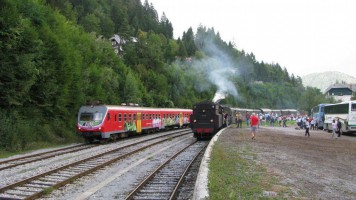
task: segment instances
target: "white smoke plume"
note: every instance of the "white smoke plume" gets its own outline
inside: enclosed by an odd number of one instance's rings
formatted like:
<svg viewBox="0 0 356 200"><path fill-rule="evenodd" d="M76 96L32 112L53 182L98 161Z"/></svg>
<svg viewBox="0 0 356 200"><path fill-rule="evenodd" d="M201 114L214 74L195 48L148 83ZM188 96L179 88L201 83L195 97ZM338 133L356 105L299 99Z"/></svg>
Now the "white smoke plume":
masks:
<svg viewBox="0 0 356 200"><path fill-rule="evenodd" d="M220 49L210 40L206 40L204 43L204 51L207 52L208 56L206 56L201 60L193 60L192 66L197 73L202 73L207 74L206 78L209 82L217 87L217 90L213 99L214 103L226 98L229 94L233 96L237 99L239 98L238 92L233 82L232 83L232 78L239 75L238 68L237 64L232 61L231 57L225 53ZM211 89L211 87L204 85L203 86L197 85L201 91Z"/></svg>

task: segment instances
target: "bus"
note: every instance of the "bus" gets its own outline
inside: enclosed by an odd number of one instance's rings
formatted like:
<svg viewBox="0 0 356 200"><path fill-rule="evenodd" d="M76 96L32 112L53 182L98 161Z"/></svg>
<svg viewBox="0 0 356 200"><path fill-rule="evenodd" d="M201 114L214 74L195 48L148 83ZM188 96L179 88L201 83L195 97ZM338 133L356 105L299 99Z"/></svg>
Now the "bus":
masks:
<svg viewBox="0 0 356 200"><path fill-rule="evenodd" d="M324 127L324 117L325 119L324 112L324 108L326 105L330 105L331 104L327 104L323 103L325 104L320 104L316 106L311 109L311 117L312 115L313 119L316 119L318 123L318 127L316 128L320 129L323 129Z"/></svg>
<svg viewBox="0 0 356 200"><path fill-rule="evenodd" d="M356 132L356 101L346 101L348 102L344 102L335 104L326 105L324 109L325 115L324 128L328 131L332 130L332 122L335 118L335 120L340 119L340 121L342 125L341 129L341 133L354 132Z"/></svg>

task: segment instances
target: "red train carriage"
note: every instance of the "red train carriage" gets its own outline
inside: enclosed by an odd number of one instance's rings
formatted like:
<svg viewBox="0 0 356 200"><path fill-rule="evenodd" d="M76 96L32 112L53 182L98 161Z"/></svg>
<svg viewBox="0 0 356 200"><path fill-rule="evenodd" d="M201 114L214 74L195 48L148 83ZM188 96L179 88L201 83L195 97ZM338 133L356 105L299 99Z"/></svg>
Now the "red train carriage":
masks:
<svg viewBox="0 0 356 200"><path fill-rule="evenodd" d="M87 141L92 142L96 140L116 139L120 137L125 137L131 134L139 134L143 132L154 132L163 129L184 127L190 124L189 120L193 110L187 109L157 108L137 107L125 106L103 105L89 105L87 106L82 106L79 111L78 116L77 130L79 135L83 136Z"/></svg>

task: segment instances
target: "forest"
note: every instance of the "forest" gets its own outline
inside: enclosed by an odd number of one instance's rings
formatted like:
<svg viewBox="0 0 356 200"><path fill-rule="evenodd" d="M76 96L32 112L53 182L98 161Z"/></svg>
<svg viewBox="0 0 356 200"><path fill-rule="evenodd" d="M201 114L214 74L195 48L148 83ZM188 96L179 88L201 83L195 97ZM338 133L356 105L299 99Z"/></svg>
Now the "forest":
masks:
<svg viewBox="0 0 356 200"><path fill-rule="evenodd" d="M174 26L164 14L160 17L152 4L137 0L0 0L0 137L0 151L20 151L80 141L75 130L78 108L89 101L99 100L106 104L118 105L124 102L137 103L142 106L191 108L193 104L203 100L213 100L217 95L222 99L221 103L237 107L256 108L290 108L307 111L319 103L333 101L324 97L319 89L303 86L300 77L288 73L287 69L276 63L267 63L256 60L254 54L246 52L230 42L223 41L218 31L211 27L199 26L196 31L189 27L177 40L173 36ZM122 42L118 51L114 52L111 39L114 35L118 35Z"/></svg>

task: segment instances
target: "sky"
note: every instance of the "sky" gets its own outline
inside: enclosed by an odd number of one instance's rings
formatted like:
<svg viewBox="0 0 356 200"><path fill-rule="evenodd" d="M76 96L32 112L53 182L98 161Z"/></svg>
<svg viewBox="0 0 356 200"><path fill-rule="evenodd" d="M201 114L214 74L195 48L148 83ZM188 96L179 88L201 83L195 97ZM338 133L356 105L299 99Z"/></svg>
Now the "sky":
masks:
<svg viewBox="0 0 356 200"><path fill-rule="evenodd" d="M259 62L272 63L278 63L281 67L285 67L289 73L298 76L303 76L314 72L337 71L342 72L356 77L356 0L147 0L152 3L160 17L164 13L171 22L174 29L174 39L180 37L191 26L195 34L198 27L202 25L208 28L214 28L215 32L219 32L222 39L227 42L233 42L238 50L243 50L248 53L253 53Z"/></svg>

